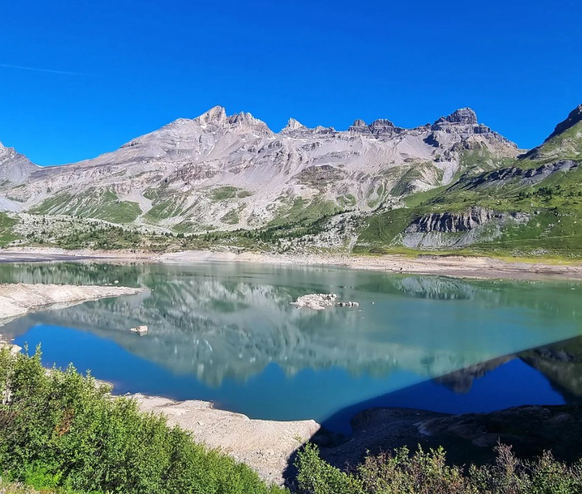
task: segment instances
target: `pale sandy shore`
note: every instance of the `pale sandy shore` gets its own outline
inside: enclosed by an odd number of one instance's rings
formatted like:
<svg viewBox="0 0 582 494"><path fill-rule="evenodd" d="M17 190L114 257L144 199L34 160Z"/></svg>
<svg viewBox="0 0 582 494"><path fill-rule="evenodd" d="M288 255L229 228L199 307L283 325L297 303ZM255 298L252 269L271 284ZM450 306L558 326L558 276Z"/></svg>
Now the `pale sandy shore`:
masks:
<svg viewBox="0 0 582 494"><path fill-rule="evenodd" d="M122 251L116 252L83 250L75 251L53 248L22 248L19 249L0 250L0 262L26 262L76 260L82 261L131 262L196 263L205 262L236 262L283 265L322 265L397 273L421 274L480 279L506 279L529 280L549 279L582 280L582 263L510 262L494 258L455 256L426 256L410 257L398 255L372 256L305 254L282 255L250 252L241 253L204 251L188 251L162 254Z"/></svg>
<svg viewBox="0 0 582 494"><path fill-rule="evenodd" d="M288 421L278 421L251 419L242 414L216 409L208 402L191 400L182 402L176 402L165 398L135 395L142 411L147 412L161 413L166 416L170 425L177 425L184 429L192 432L194 439L214 449L218 449L253 468L261 477L269 483L283 484L285 471L289 465L290 459L295 451L306 442L321 428L314 420Z"/></svg>
<svg viewBox="0 0 582 494"><path fill-rule="evenodd" d="M144 289L112 286L87 286L38 284L19 284L0 284L0 326L16 318L31 312L62 308L92 300L125 295L133 295L144 291Z"/></svg>
<svg viewBox="0 0 582 494"><path fill-rule="evenodd" d="M397 255L374 256L328 255L307 254L303 255L280 255L249 253L242 254L201 251L187 251L159 255L155 259L162 262L186 263L191 262L243 262L300 265L323 265L343 267L355 269L380 271L392 273L408 273L482 279L521 279L525 280L548 279L582 280L582 264L553 264L522 262L508 262L494 258L454 256L420 256L415 258Z"/></svg>

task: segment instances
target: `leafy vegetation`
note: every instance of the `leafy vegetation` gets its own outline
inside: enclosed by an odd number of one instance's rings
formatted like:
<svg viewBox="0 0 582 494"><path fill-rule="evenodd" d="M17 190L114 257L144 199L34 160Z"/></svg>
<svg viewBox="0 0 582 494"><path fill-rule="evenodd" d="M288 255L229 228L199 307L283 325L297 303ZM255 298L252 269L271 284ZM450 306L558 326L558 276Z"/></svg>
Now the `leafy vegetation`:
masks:
<svg viewBox="0 0 582 494"><path fill-rule="evenodd" d="M232 186L222 186L212 190L211 197L212 201L220 201L232 199L237 198L243 198L251 196L252 194L251 192Z"/></svg>
<svg viewBox="0 0 582 494"><path fill-rule="evenodd" d="M303 494L577 494L582 492L582 461L570 466L555 460L549 452L533 461L523 461L515 457L509 447L500 445L497 449L497 462L493 465L463 467L447 465L445 452L442 448L426 452L419 450L411 456L405 447L393 454L382 454L378 456L368 456L363 463L351 471L343 472L320 459L316 446L307 446L298 456L298 493Z"/></svg>
<svg viewBox="0 0 582 494"><path fill-rule="evenodd" d="M64 371L54 369L49 372L42 367L39 352L31 357L21 354L13 356L5 348L0 354L0 470L3 478L25 483L39 489L52 489L72 494L81 492L139 494L201 493L216 494L276 493L283 491L276 487L267 487L251 469L222 454L195 443L188 433L176 427L169 428L163 416L140 414L136 401L125 398L112 399L108 396L109 388L79 374L71 367Z"/></svg>
<svg viewBox="0 0 582 494"><path fill-rule="evenodd" d="M88 190L85 194L73 196L67 193L56 195L47 199L30 211L34 214L61 214L86 218L91 218L100 219L114 223L123 224L133 222L142 212L137 202L121 201L116 194L108 190Z"/></svg>
<svg viewBox="0 0 582 494"><path fill-rule="evenodd" d="M17 239L19 237L13 232L13 227L16 225L17 221L6 214L7 213L0 212L0 247L4 246L12 241Z"/></svg>
<svg viewBox="0 0 582 494"><path fill-rule="evenodd" d="M226 224L229 224L234 225L239 223L240 219L239 214L245 207L243 204L242 207L241 207L234 209L229 210L226 214L221 217L221 221Z"/></svg>
<svg viewBox="0 0 582 494"><path fill-rule="evenodd" d="M156 204L144 215L144 219L149 222L156 223L162 220L180 215L183 211L179 204L174 200L166 200Z"/></svg>
<svg viewBox="0 0 582 494"><path fill-rule="evenodd" d="M286 225L291 225L301 223L313 223L324 217L328 217L334 214L339 213L340 209L334 202L317 197L311 200L300 197L295 197L293 203L290 207L279 212L279 215L267 225L267 228L272 227L280 227Z"/></svg>

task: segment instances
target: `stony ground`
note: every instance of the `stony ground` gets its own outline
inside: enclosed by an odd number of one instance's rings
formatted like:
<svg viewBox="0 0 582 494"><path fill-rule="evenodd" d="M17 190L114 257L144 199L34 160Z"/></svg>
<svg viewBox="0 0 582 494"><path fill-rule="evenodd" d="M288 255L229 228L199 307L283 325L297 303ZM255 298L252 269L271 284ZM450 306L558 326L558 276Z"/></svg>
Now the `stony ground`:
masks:
<svg viewBox="0 0 582 494"><path fill-rule="evenodd" d="M135 395L143 411L161 413L167 416L169 423L193 432L194 439L211 447L219 449L251 467L266 481L283 484L286 471L293 453L319 430L320 426L313 420L292 421L288 422L250 419L243 414L214 409L211 403L200 401L191 401L177 402L164 398Z"/></svg>
<svg viewBox="0 0 582 494"><path fill-rule="evenodd" d="M495 460L495 446L499 443L510 445L519 458L531 458L542 454L543 450L551 450L556 459L569 462L578 461L582 436L582 408L578 405L561 405L557 406L523 406L485 413L454 415L418 410L391 408L380 408L361 411L352 420L353 433L347 440L338 442L329 441L325 436L319 439L322 443L321 454L324 459L339 467L357 464L367 453L376 454L405 446L414 451L419 444L426 451L430 448L444 447L450 460L455 464L486 463Z"/></svg>

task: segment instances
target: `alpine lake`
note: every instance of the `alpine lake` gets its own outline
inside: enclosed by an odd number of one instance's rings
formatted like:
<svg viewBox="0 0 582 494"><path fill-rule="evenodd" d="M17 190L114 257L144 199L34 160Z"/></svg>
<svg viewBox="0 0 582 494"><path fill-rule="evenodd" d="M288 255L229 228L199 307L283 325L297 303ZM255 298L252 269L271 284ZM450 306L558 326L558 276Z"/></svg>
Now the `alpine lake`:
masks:
<svg viewBox="0 0 582 494"><path fill-rule="evenodd" d="M195 399L215 402L215 407L240 412L254 418L285 420L314 419L334 432L349 433L351 417L360 410L380 406L415 408L454 413L489 411L518 405L575 403L582 401L582 284L569 282L473 281L440 277L389 274L328 267L297 267L235 263L177 264L124 264L60 262L0 264L0 282L84 284L113 284L147 288L144 294L108 299L28 315L3 326L0 332L31 353L40 345L44 365L64 367L70 364L114 385L115 394L138 393L168 397L178 400ZM322 311L295 308L291 302L308 293L336 293L339 300L358 301L359 308L332 307ZM128 330L137 325L148 325L149 333L142 337Z"/></svg>

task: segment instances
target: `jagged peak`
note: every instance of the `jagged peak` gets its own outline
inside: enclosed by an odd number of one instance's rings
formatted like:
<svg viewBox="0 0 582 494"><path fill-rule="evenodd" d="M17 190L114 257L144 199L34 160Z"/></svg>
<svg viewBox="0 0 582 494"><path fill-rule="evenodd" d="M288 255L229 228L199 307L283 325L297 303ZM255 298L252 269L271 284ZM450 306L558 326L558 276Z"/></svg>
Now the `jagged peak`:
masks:
<svg viewBox="0 0 582 494"><path fill-rule="evenodd" d="M391 121L387 119L375 119L370 125L370 127L395 127L395 126L392 121Z"/></svg>
<svg viewBox="0 0 582 494"><path fill-rule="evenodd" d="M242 112L233 115L227 118L230 123L246 123L248 124L265 123L260 120L254 117L251 113L242 111Z"/></svg>
<svg viewBox="0 0 582 494"><path fill-rule="evenodd" d="M297 120L293 118L289 118L289 119L286 126L281 130L285 131L289 131L301 129L306 127Z"/></svg>
<svg viewBox="0 0 582 494"><path fill-rule="evenodd" d="M255 117L249 112L241 112L231 116L227 118L228 123L232 126L236 126L252 128L260 131L265 132L271 133L271 132L267 124L261 120Z"/></svg>
<svg viewBox="0 0 582 494"><path fill-rule="evenodd" d="M226 122L227 117L225 108L217 105L212 108L198 117L193 120L200 122L202 124L216 123L215 124Z"/></svg>
<svg viewBox="0 0 582 494"><path fill-rule="evenodd" d="M459 123L464 124L475 125L478 123L477 116L474 110L473 109L466 107L458 109L445 118L445 120L451 123Z"/></svg>
<svg viewBox="0 0 582 494"><path fill-rule="evenodd" d="M370 130L367 124L364 120L360 119L356 119L348 129L348 132L350 132L358 134L369 134Z"/></svg>
<svg viewBox="0 0 582 494"><path fill-rule="evenodd" d="M560 134L582 121L582 104L571 111L567 118L556 126L554 130L546 140L546 141L553 138Z"/></svg>

